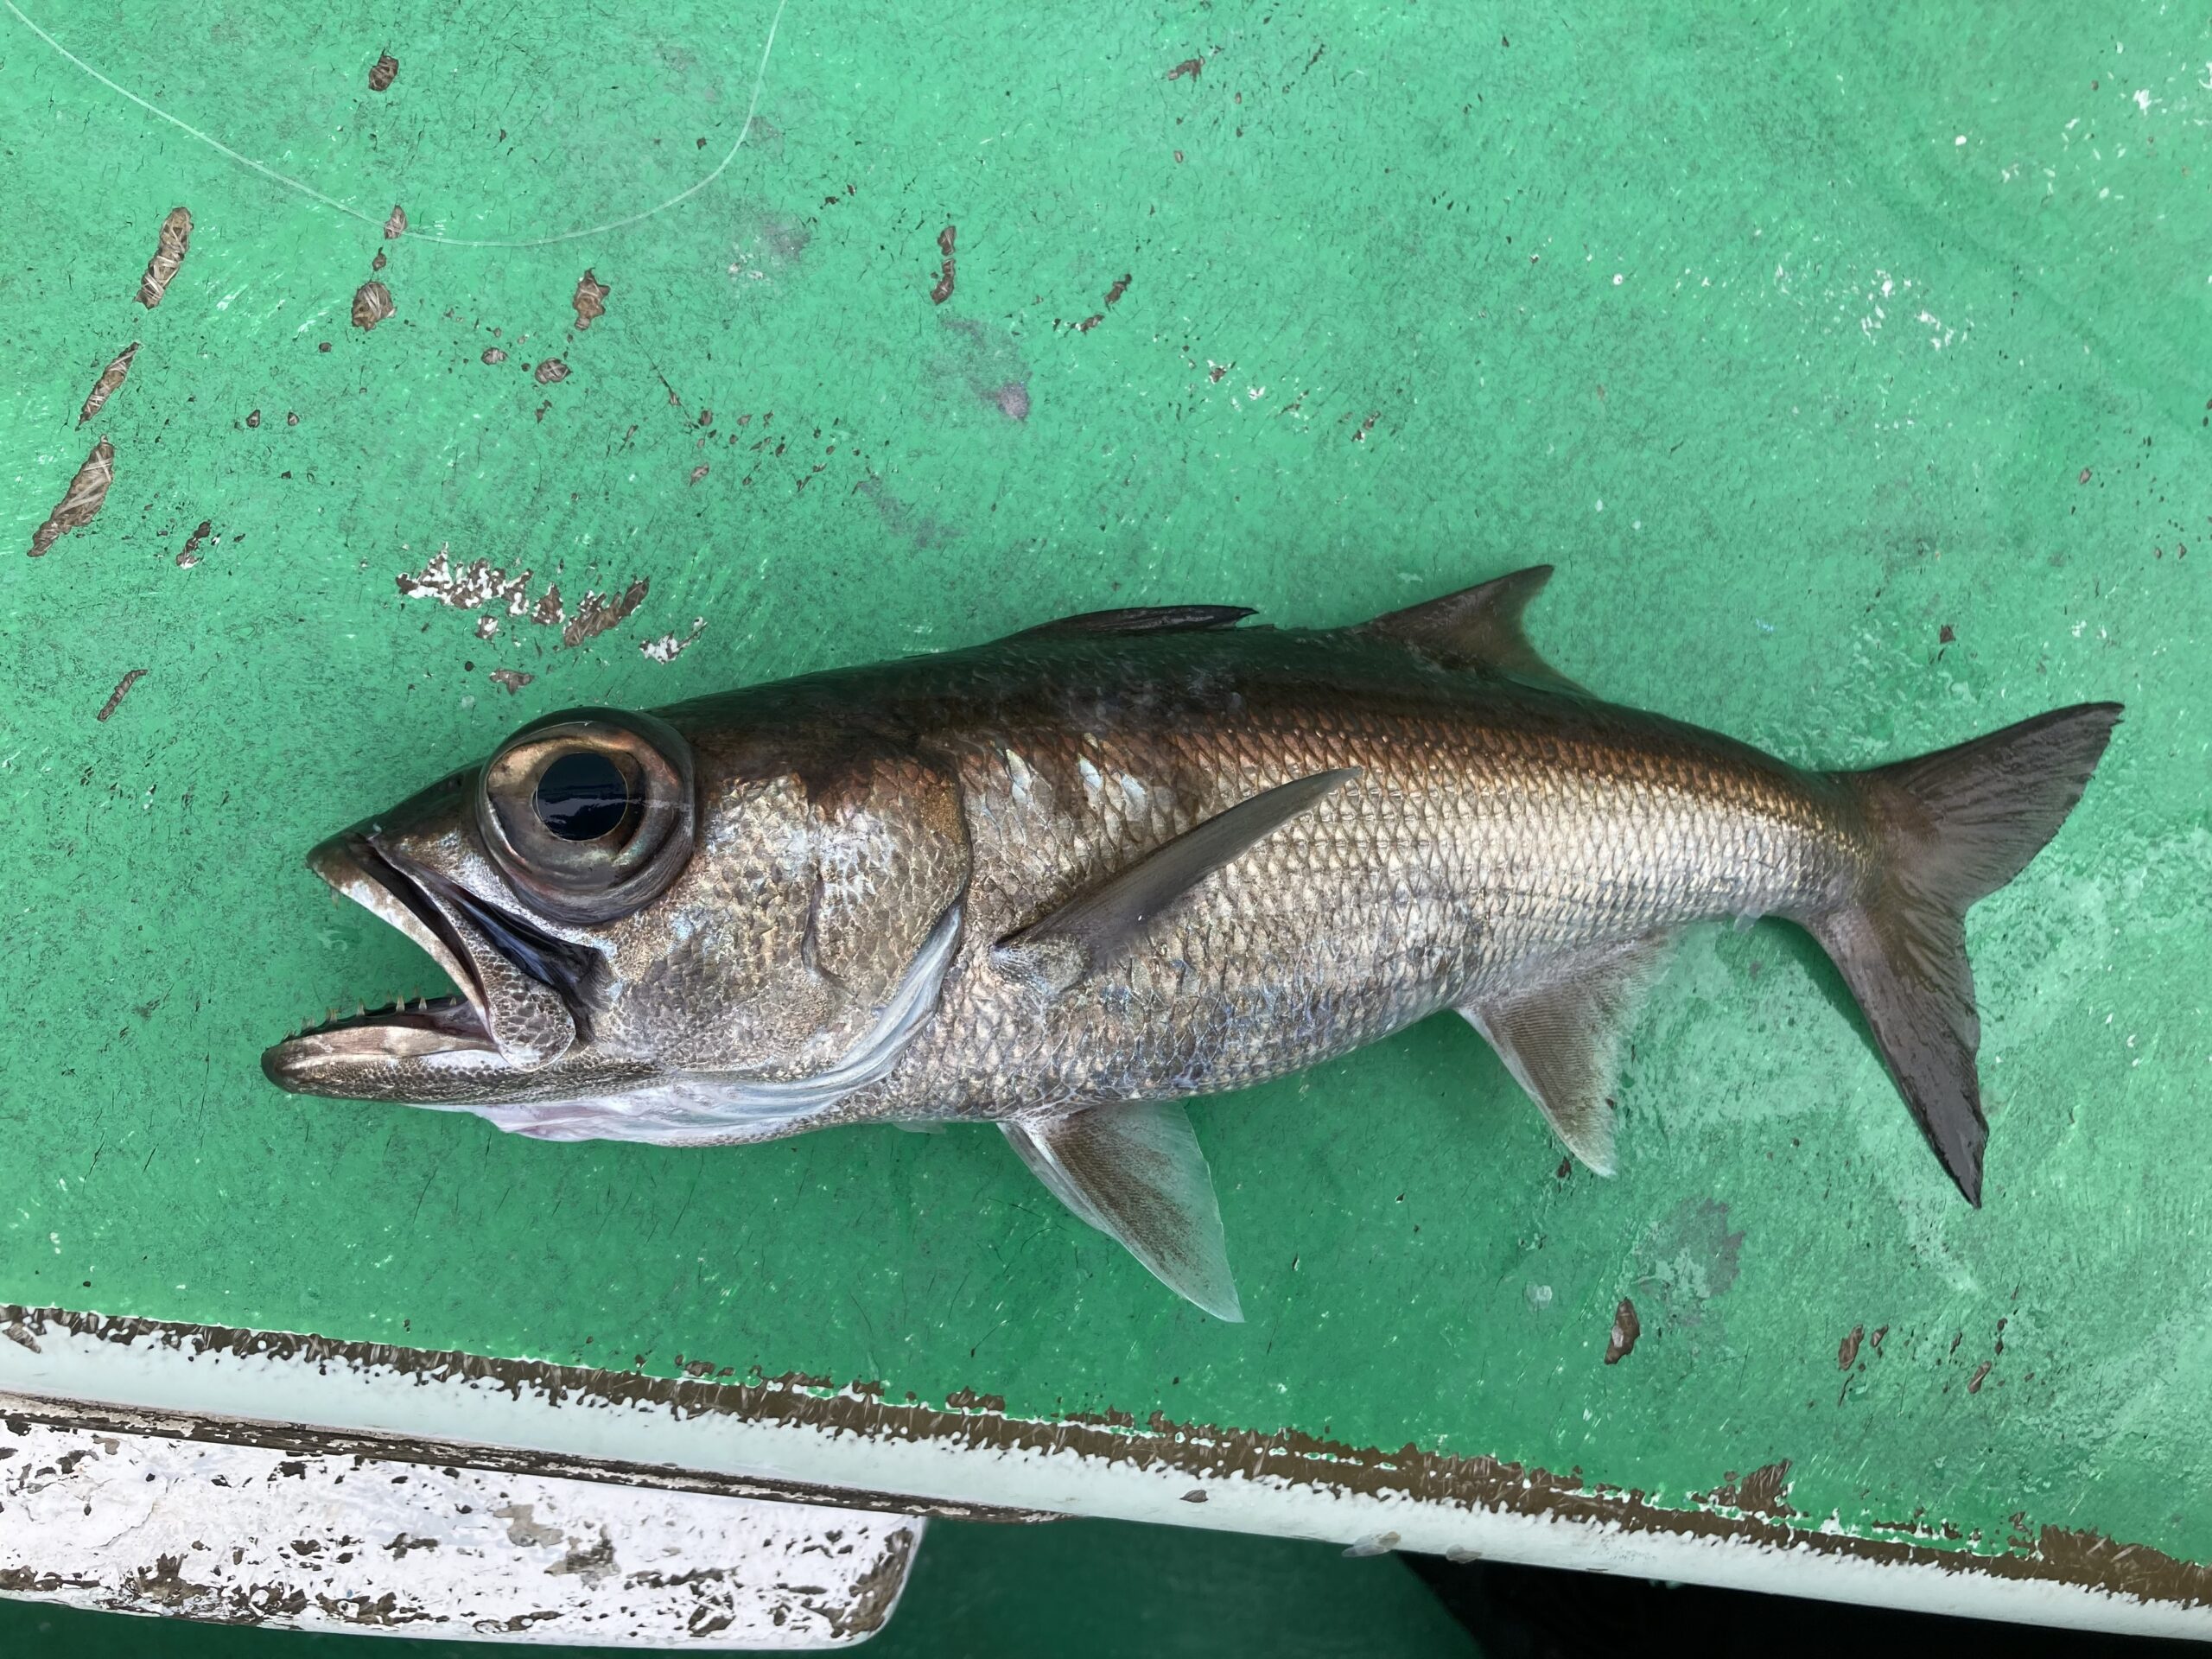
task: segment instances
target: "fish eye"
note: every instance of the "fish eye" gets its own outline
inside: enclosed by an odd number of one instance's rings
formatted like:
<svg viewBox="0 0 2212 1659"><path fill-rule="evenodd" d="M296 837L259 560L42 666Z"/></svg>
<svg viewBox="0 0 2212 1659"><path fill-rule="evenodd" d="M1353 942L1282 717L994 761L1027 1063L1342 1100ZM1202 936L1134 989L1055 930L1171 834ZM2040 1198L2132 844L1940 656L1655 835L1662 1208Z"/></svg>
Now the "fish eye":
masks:
<svg viewBox="0 0 2212 1659"><path fill-rule="evenodd" d="M683 736L656 715L585 708L557 715L524 728L499 749L477 775L477 825L493 863L525 906L552 919L588 925L611 921L636 910L664 890L690 857L696 816L693 755Z"/></svg>
<svg viewBox="0 0 2212 1659"><path fill-rule="evenodd" d="M555 836L571 842L602 840L620 829L638 804L638 788L612 757L599 749L578 749L558 756L540 774L531 800L537 817Z"/></svg>

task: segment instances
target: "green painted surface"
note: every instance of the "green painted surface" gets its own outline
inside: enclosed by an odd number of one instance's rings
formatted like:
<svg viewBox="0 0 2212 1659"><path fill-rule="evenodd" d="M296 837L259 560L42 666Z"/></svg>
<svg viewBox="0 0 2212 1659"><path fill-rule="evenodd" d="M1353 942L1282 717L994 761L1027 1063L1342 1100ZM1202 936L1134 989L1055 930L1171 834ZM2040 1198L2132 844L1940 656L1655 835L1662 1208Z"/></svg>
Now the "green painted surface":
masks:
<svg viewBox="0 0 2212 1659"><path fill-rule="evenodd" d="M1716 7L1669 22L1638 7L844 8L794 0L766 78L764 140L696 198L636 227L535 251L396 243L242 169L105 91L0 16L1 240L1 859L13 960L0 988L0 1297L675 1372L686 1358L881 1381L928 1402L972 1387L1024 1414L1096 1408L1524 1459L1683 1501L1728 1471L1789 1458L1797 1509L1859 1529L1923 1510L2001 1543L2012 1512L2212 1558L2212 1513L2177 1496L2202 1475L2212 1029L2201 977L2212 909L2206 216L2209 29L2193 13L2027 19L2014 8ZM1993 1129L1986 1211L1957 1201L1808 944L1781 927L1694 938L1636 1027L1618 1180L1555 1178L1558 1149L1472 1034L1441 1019L1359 1056L1198 1111L1251 1323L1210 1324L1045 1198L991 1134L832 1133L734 1154L529 1144L442 1116L283 1098L254 1060L302 1011L435 982L409 946L326 899L298 860L309 842L562 705L661 702L755 678L965 642L1100 604L1233 600L1290 623L1337 623L1545 557L1561 569L1534 623L1548 653L1592 686L1817 762L1854 765L1938 746L2068 701L2116 696L2131 711L2085 804L2052 850L1973 918ZM293 6L67 10L67 39L123 84L368 213L461 236L522 238L638 210L693 181L735 137L768 14L677 3L645 9L409 6L341 29ZM627 623L575 649L520 618L480 641L471 615L394 588L442 546L582 593L652 583ZM113 437L118 481L99 519L34 563L20 554L99 430ZM193 252L158 311L128 303L164 211L194 211ZM97 369L131 338L145 344L96 429L71 429ZM398 315L365 334L346 310L383 246ZM571 338L569 295L587 265L612 289L605 317ZM1623 1363L1599 1361L1621 1296L1646 1332ZM932 305L944 225L958 225L957 291ZM93 717L125 669L148 671L106 723ZM389 93L364 90L379 48L403 65ZM706 621L672 663L639 649Z"/></svg>
<svg viewBox="0 0 2212 1659"><path fill-rule="evenodd" d="M1313 1659L1351 1659L1385 1652L1403 1659L1478 1659L1479 1648L1399 1560L1347 1560L1331 1546L1083 1520L1037 1529L932 1522L893 1620L864 1646L869 1659L984 1659L1050 1652L1058 1659L1113 1659L1140 1653L1165 1659L1209 1659L1226 1652L1272 1652ZM0 1651L28 1659L332 1659L343 1653L369 1659L473 1659L516 1650L538 1659L615 1651L606 1648L487 1647L482 1642L416 1639L394 1650L372 1636L257 1631L87 1612L0 1599Z"/></svg>

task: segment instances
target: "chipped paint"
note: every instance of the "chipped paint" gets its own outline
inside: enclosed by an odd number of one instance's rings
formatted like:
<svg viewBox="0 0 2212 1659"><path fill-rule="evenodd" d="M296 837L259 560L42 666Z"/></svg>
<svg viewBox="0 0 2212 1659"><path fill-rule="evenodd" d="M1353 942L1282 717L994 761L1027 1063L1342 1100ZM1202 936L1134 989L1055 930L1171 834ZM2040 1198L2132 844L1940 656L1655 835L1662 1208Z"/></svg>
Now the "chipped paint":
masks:
<svg viewBox="0 0 2212 1659"><path fill-rule="evenodd" d="M593 321L605 314L607 299L611 292L610 286L597 282L594 270L587 269L579 279L572 297L572 304L575 315L575 327L580 331L588 329Z"/></svg>
<svg viewBox="0 0 2212 1659"><path fill-rule="evenodd" d="M177 206L166 215L157 234L156 248L147 266L136 296L137 302L149 309L157 307L187 256L193 226L192 215L184 206Z"/></svg>
<svg viewBox="0 0 2212 1659"><path fill-rule="evenodd" d="M618 626L639 607L650 591L649 580L642 578L632 582L621 594L612 598L595 591L588 591L577 606L575 615L563 629L563 645L572 648Z"/></svg>
<svg viewBox="0 0 2212 1659"><path fill-rule="evenodd" d="M101 372L82 405L77 423L80 428L90 422L101 410L113 393L123 385L140 343L134 340L112 359Z"/></svg>
<svg viewBox="0 0 2212 1659"><path fill-rule="evenodd" d="M278 1449L53 1425L12 1415L0 1429L0 1446L16 1454L0 1465L0 1592L103 1610L292 1629L382 1631L708 1649L823 1648L863 1640L887 1620L903 1586L923 1524L918 1518L469 1468L380 1462L355 1454L289 1455Z"/></svg>
<svg viewBox="0 0 2212 1659"><path fill-rule="evenodd" d="M0 1306L42 1350L0 1344L0 1391L164 1408L173 1419L201 1427L250 1402L308 1443L334 1433L438 1438L485 1456L587 1457L649 1470L850 1487L897 1504L950 1500L1357 1542L1395 1531L1403 1549L1587 1568L2071 1627L2212 1636L2212 1569L2078 1529L2022 1522L2010 1540L1944 1541L1848 1535L1788 1504L1789 1463L1776 1461L1674 1509L1633 1491L1490 1457L1362 1447L1288 1430L1262 1432L1106 1412L1051 1420L1014 1418L985 1395L942 1408L887 1402L879 1385L856 1382L831 1392L823 1378L734 1382L673 1379L301 1336ZM26 1409L0 1402L0 1418Z"/></svg>
<svg viewBox="0 0 2212 1659"><path fill-rule="evenodd" d="M62 535L87 524L103 505L114 478L114 450L109 440L103 435L95 445L73 478L60 501L34 534L28 556L42 557Z"/></svg>
<svg viewBox="0 0 2212 1659"><path fill-rule="evenodd" d="M354 296L351 309L351 320L353 326L365 331L372 330L378 323L395 315L395 307L388 288L382 282L372 280L361 284Z"/></svg>

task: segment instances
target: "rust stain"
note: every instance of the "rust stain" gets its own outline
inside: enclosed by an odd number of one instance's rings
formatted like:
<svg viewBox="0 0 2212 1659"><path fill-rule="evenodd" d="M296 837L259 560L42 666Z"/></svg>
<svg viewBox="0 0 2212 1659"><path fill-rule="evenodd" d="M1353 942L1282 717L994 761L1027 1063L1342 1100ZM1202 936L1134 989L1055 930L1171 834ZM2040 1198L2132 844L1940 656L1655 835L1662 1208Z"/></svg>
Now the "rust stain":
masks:
<svg viewBox="0 0 2212 1659"><path fill-rule="evenodd" d="M42 557L62 535L84 526L99 512L114 479L114 450L107 437L102 436L73 478L61 500L34 534L28 556Z"/></svg>
<svg viewBox="0 0 2212 1659"><path fill-rule="evenodd" d="M578 280L572 299L578 331L588 329L593 321L604 315L606 308L605 302L611 291L610 287L597 282L594 270L588 269Z"/></svg>
<svg viewBox="0 0 2212 1659"><path fill-rule="evenodd" d="M512 696L532 682L536 677L529 672L502 668L490 671L489 677L493 683L499 685Z"/></svg>
<svg viewBox="0 0 2212 1659"><path fill-rule="evenodd" d="M1632 1300L1624 1297L1619 1302L1615 1312L1604 1357L1605 1365L1616 1365L1632 1352L1641 1335L1641 1324Z"/></svg>
<svg viewBox="0 0 2212 1659"><path fill-rule="evenodd" d="M144 272L136 297L137 302L149 309L158 305L187 256L193 222L189 210L179 205L166 215L157 235L157 247Z"/></svg>
<svg viewBox="0 0 2212 1659"><path fill-rule="evenodd" d="M570 372L569 366L558 358L550 358L540 362L534 371L534 378L541 385L555 384L566 378Z"/></svg>
<svg viewBox="0 0 2212 1659"><path fill-rule="evenodd" d="M495 365L506 360L507 353L502 349L495 346L486 348L481 355L480 361L486 365Z"/></svg>
<svg viewBox="0 0 2212 1659"><path fill-rule="evenodd" d="M382 282L372 280L361 285L353 298L351 309L351 319L353 325L365 331L372 329L379 322L395 315L395 308L389 290Z"/></svg>
<svg viewBox="0 0 2212 1659"><path fill-rule="evenodd" d="M402 205L395 204L383 228L383 234L385 239L397 239L404 236L408 228L408 219Z"/></svg>
<svg viewBox="0 0 2212 1659"><path fill-rule="evenodd" d="M383 53L369 70L367 79L369 87L372 92L384 92L393 84L399 69L399 62L387 53Z"/></svg>
<svg viewBox="0 0 2212 1659"><path fill-rule="evenodd" d="M640 578L633 582L620 595L611 599L595 591L588 591L579 603L576 613L563 629L563 645L572 648L616 626L639 607L649 593L649 579Z"/></svg>
<svg viewBox="0 0 2212 1659"><path fill-rule="evenodd" d="M1166 73L1165 79L1170 81L1186 77L1195 79L1201 75L1205 64L1201 58L1193 57L1182 61Z"/></svg>
<svg viewBox="0 0 2212 1659"><path fill-rule="evenodd" d="M124 697L138 680L144 677L148 671L143 668L133 668L123 676L96 716L96 720L101 723L105 723L116 711Z"/></svg>
<svg viewBox="0 0 2212 1659"><path fill-rule="evenodd" d="M1849 1370L1857 1359L1864 1334L1864 1325L1857 1325L1842 1339L1838 1350L1838 1366L1840 1370Z"/></svg>
<svg viewBox="0 0 2212 1659"><path fill-rule="evenodd" d="M80 428L97 415L111 397L123 385L140 343L134 340L107 365L99 375L82 406L77 424Z"/></svg>
<svg viewBox="0 0 2212 1659"><path fill-rule="evenodd" d="M944 304L954 292L956 279L955 245L957 235L957 226L948 223L938 236L938 243L942 257L940 276L931 290L930 297L933 304Z"/></svg>

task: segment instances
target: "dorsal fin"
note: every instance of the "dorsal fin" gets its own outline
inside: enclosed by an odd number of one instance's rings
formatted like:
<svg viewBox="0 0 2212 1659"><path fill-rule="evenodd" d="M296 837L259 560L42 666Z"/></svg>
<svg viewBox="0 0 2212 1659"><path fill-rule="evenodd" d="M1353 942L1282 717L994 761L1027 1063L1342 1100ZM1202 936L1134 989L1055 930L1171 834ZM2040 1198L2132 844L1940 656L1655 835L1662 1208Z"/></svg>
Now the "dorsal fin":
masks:
<svg viewBox="0 0 2212 1659"><path fill-rule="evenodd" d="M1396 641L1447 668L1484 670L1570 690L1581 690L1550 666L1529 643L1522 628L1522 612L1553 575L1553 566L1535 566L1374 619L1352 629L1352 632Z"/></svg>
<svg viewBox="0 0 2212 1659"><path fill-rule="evenodd" d="M1091 891L1068 901L1029 927L1002 939L992 948L992 963L1002 973L1052 997L1064 994L1141 939L1147 925L1184 893L1358 773L1355 768L1321 772L1268 790L1235 805L1166 843Z"/></svg>
<svg viewBox="0 0 2212 1659"><path fill-rule="evenodd" d="M1186 605L1110 609L1061 618L1006 637L1011 639L1211 630L1229 627L1255 613L1250 607Z"/></svg>

